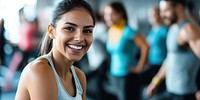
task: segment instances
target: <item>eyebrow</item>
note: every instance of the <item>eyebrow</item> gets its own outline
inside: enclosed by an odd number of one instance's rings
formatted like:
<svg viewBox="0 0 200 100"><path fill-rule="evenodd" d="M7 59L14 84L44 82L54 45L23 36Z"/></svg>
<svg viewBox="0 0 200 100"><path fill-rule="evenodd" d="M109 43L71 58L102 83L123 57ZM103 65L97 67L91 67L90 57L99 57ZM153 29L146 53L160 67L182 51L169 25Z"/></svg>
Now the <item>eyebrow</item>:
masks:
<svg viewBox="0 0 200 100"><path fill-rule="evenodd" d="M67 24L77 27L78 27L78 25L74 23L68 22L64 23ZM83 27L84 28L92 28L90 27L94 28L94 25L88 25Z"/></svg>

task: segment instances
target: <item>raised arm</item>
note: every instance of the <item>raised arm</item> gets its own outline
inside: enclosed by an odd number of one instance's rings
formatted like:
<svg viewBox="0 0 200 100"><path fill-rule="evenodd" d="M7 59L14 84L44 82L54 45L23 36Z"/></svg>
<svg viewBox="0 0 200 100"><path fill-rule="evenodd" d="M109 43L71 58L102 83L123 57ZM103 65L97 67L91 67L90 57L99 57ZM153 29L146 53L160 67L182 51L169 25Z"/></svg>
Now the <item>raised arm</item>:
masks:
<svg viewBox="0 0 200 100"><path fill-rule="evenodd" d="M181 41L182 39L181 43L182 42L188 43L191 49L199 59L200 57L200 27L197 27L199 26L193 23L188 23L190 24L186 24L184 28L181 30L180 39Z"/></svg>

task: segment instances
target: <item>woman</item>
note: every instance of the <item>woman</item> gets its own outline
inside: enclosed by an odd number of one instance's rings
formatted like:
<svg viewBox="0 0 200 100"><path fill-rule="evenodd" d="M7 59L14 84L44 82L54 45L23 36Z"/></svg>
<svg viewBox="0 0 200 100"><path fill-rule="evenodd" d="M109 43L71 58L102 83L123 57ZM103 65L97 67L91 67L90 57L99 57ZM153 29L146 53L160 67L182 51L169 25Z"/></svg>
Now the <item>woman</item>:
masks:
<svg viewBox="0 0 200 100"><path fill-rule="evenodd" d="M148 59L148 66L147 70L144 71L141 75L142 78L141 79L143 84L147 85L151 82L152 78L153 78L160 68L167 54L166 41L168 31L168 27L164 25L160 16L160 12L159 8L154 6L149 9L148 17L149 23L150 23L152 27L147 37L147 41L150 47Z"/></svg>
<svg viewBox="0 0 200 100"><path fill-rule="evenodd" d="M76 61L80 60L85 53L86 53L90 46L92 42L93 36L92 32L95 24L94 15L91 7L86 1L82 0L63 0L58 4L53 12L53 16L52 17L51 22L48 26L47 33L43 41L41 48L41 54L42 56L27 65L23 71L20 80L18 88L16 95L15 100L71 100L86 100L86 79L84 73L80 70L72 65Z"/></svg>
<svg viewBox="0 0 200 100"><path fill-rule="evenodd" d="M117 90L116 91L117 98L120 100L139 100L139 93L140 95L139 88L140 88L139 83L139 77L138 73L140 73L143 69L146 62L147 57L148 53L148 46L145 40L137 31L132 29L128 24L128 20L126 12L124 6L119 2L111 2L111 3L104 7L104 17L106 24L110 27L109 32L109 34L107 44L107 49L111 56L111 66L110 70L111 76L112 76L111 81ZM139 61L137 56L140 51L140 54Z"/></svg>

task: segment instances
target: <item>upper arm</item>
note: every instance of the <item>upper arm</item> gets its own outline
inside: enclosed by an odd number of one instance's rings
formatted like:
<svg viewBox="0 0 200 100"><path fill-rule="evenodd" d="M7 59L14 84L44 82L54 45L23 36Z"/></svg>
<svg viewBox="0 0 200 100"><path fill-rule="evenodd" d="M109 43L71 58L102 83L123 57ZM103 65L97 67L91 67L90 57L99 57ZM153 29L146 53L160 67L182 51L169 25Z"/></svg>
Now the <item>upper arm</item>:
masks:
<svg viewBox="0 0 200 100"><path fill-rule="evenodd" d="M133 40L138 47L140 48L145 47L145 48L149 48L148 44L145 39L145 38L140 35L141 34L136 34L133 39Z"/></svg>
<svg viewBox="0 0 200 100"><path fill-rule="evenodd" d="M27 81L27 69L28 65L27 65L22 72L20 78L18 85L17 90L15 97L15 100L30 100L30 96L28 92L27 87L28 84L26 83Z"/></svg>
<svg viewBox="0 0 200 100"><path fill-rule="evenodd" d="M191 41L200 39L200 27L199 27L195 24L193 23L189 23L185 25L182 31L182 39L183 37L185 41Z"/></svg>
<svg viewBox="0 0 200 100"><path fill-rule="evenodd" d="M74 67L75 69L75 71L79 80L83 90L82 99L85 100L86 100L86 83L87 85L86 81L86 77L83 71L82 71L76 67Z"/></svg>
<svg viewBox="0 0 200 100"><path fill-rule="evenodd" d="M184 39L189 45L192 51L200 58L200 27L199 27L196 25L192 23L190 24L188 24L186 25L182 34L184 35L182 36Z"/></svg>
<svg viewBox="0 0 200 100"><path fill-rule="evenodd" d="M191 49L198 58L200 59L200 39L193 41L189 41L189 45Z"/></svg>
<svg viewBox="0 0 200 100"><path fill-rule="evenodd" d="M27 84L27 89L30 95L30 98L33 100L57 100L58 96L57 95L57 88L56 81L53 70L51 68L49 65L42 62L38 62L40 63L32 64L31 66L28 73L29 73L28 76Z"/></svg>

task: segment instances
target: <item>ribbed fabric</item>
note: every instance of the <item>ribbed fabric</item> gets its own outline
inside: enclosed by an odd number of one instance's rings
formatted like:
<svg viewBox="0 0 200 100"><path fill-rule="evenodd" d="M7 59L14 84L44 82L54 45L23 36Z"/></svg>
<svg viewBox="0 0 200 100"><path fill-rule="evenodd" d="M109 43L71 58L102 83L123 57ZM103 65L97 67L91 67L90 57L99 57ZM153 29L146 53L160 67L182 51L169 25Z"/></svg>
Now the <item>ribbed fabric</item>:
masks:
<svg viewBox="0 0 200 100"><path fill-rule="evenodd" d="M168 92L180 95L191 94L189 93L194 93L197 91L197 87L195 82L197 73L199 66L199 61L195 54L193 53L191 49L189 49L185 46L180 46L177 41L178 41L178 38L180 30L186 24L190 22L188 20L184 20L184 21L180 23L177 25L172 26L170 29L167 40L167 47L168 51L167 58L167 67L166 80L166 84Z"/></svg>

